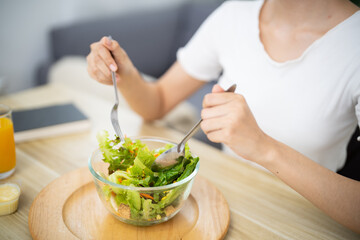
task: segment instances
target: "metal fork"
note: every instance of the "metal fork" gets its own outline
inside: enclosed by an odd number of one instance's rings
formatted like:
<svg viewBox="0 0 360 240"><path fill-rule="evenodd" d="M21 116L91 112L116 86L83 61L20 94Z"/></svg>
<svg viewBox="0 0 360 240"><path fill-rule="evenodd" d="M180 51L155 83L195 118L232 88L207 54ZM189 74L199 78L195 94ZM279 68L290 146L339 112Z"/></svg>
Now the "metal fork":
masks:
<svg viewBox="0 0 360 240"><path fill-rule="evenodd" d="M166 169L178 163L178 158L185 155L185 145L188 140L200 129L200 125L203 120L201 118L194 126L186 135L180 143L169 149L158 156L155 160L152 165L152 170L158 171ZM234 92L236 88L236 84L231 85L226 91L227 92Z"/></svg>
<svg viewBox="0 0 360 240"><path fill-rule="evenodd" d="M117 87L115 71L111 71L112 79L113 84L115 92L115 103L111 111L111 121L116 134L120 139L121 142L125 142L123 141L125 140L120 128L118 120L118 113L117 111L119 103ZM109 36L107 37L111 40L113 40L111 36ZM113 56L112 52L111 55Z"/></svg>

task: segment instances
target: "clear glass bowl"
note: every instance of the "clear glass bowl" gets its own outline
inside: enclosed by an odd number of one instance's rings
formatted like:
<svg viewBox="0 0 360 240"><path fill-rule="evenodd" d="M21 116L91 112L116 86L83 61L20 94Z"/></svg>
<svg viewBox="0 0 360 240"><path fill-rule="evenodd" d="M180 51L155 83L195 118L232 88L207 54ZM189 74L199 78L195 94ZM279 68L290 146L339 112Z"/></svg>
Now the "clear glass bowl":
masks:
<svg viewBox="0 0 360 240"><path fill-rule="evenodd" d="M102 202L109 212L119 220L126 223L143 226L147 226L164 222L175 216L181 209L188 197L190 193L193 181L199 169L199 161L191 175L180 181L165 186L153 187L134 187L117 184L109 181L104 178L108 176L108 168L109 164L102 161L102 153L99 149L94 151L89 160L88 165L94 181L99 196ZM167 144L175 144L175 143L164 139L152 137L140 137L131 139L135 140L138 139L147 145L150 150L163 147ZM161 214L147 218L147 216L153 209L149 210L149 206L142 203L146 199L150 199L153 204L166 198L167 197L171 197L170 205L161 205ZM118 204L115 197L126 197L131 196L132 198L137 200L133 206L129 206L123 203ZM133 213L132 209L137 209ZM150 196L155 199L148 198Z"/></svg>

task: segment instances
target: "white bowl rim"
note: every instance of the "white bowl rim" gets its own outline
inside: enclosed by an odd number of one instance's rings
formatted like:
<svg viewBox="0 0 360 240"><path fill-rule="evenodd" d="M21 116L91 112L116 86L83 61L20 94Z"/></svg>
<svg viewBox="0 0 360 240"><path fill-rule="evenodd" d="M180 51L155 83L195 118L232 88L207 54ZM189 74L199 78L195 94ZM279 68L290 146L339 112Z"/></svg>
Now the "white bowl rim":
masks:
<svg viewBox="0 0 360 240"><path fill-rule="evenodd" d="M102 182L112 186L115 187L124 189L129 190L133 190L143 192L155 191L159 191L170 190L183 184L193 179L198 172L199 170L200 165L200 161L199 160L193 172L187 177L183 179L178 182L172 183L168 185L153 187L134 187L117 184L107 180L102 177L92 168L91 161L94 155L98 153L99 152L101 152L99 148L93 152L89 158L88 162L88 166L91 173L95 178ZM157 142L177 144L173 142L164 138L148 136L142 136L140 137L130 137L131 139L136 140L154 140ZM192 153L193 157L197 157L197 156L193 154Z"/></svg>

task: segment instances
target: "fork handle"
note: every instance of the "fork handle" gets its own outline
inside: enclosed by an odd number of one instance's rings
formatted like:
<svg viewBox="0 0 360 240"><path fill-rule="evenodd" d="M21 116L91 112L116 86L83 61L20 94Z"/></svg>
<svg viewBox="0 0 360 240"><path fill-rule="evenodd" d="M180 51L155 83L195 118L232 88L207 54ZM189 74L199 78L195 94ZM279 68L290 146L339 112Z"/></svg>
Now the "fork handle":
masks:
<svg viewBox="0 0 360 240"><path fill-rule="evenodd" d="M111 71L112 76L112 80L114 88L115 94L115 103L118 104L119 104L118 92L117 89L116 77L115 72Z"/></svg>
<svg viewBox="0 0 360 240"><path fill-rule="evenodd" d="M118 97L117 86L116 80L116 76L114 71L111 71L112 77L112 81L114 86L115 92L115 99L116 103L119 103ZM108 37L111 41L113 40L111 35L108 36ZM112 52L110 51L111 56L114 58L114 56Z"/></svg>
<svg viewBox="0 0 360 240"><path fill-rule="evenodd" d="M116 76L114 71L111 71L112 79L113 84L115 93L115 103L114 108L116 105L116 115L114 120L112 115L111 114L112 123L116 134L120 139L121 142L124 142L125 140L125 139L121 131L118 120L117 111L117 107L119 103L118 93L117 88ZM110 34L108 37L111 40L113 40ZM112 52L110 51L111 56L114 58L114 56ZM113 122L115 120L116 120L116 123ZM112 112L114 110L113 108Z"/></svg>
<svg viewBox="0 0 360 240"><path fill-rule="evenodd" d="M185 143L199 130L201 122L204 120L202 119L200 119L187 134L182 141L178 144L178 148L177 150L179 153L184 151L185 149Z"/></svg>

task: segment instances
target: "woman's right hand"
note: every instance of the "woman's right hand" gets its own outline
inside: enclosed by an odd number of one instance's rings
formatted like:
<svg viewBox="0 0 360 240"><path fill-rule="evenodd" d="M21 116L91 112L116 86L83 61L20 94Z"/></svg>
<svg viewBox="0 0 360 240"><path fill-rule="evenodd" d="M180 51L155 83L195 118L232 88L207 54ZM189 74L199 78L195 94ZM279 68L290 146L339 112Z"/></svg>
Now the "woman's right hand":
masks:
<svg viewBox="0 0 360 240"><path fill-rule="evenodd" d="M127 54L120 46L117 41L111 40L107 37L103 37L99 42L92 43L90 46L91 51L87 57L88 66L87 70L90 76L90 77L103 84L112 85L111 70L116 72L116 77L118 82L120 82L128 76L137 71L136 70L132 63Z"/></svg>

